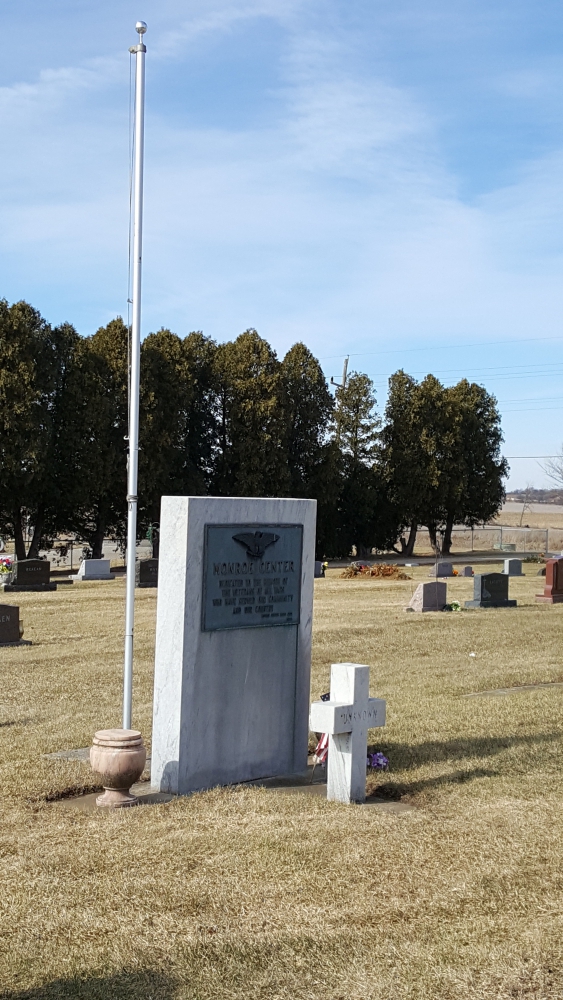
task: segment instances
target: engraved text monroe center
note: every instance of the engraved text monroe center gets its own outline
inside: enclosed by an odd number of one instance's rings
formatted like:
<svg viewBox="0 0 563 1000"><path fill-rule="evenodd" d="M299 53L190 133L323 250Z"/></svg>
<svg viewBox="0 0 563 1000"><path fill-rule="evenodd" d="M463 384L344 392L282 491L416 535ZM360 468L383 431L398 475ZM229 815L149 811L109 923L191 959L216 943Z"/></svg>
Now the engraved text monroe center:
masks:
<svg viewBox="0 0 563 1000"><path fill-rule="evenodd" d="M265 525L256 530L251 526L229 526L207 525L206 529L204 587L203 594L203 631L254 626L297 624L299 620L302 532L301 525L275 525L275 532ZM246 549L247 559L240 559L240 546Z"/></svg>

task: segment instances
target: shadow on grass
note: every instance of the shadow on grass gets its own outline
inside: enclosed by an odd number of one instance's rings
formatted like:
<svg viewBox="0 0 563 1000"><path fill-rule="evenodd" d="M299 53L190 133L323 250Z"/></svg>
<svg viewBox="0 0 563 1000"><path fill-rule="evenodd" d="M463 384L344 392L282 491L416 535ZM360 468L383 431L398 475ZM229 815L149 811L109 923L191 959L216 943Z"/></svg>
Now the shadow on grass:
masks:
<svg viewBox="0 0 563 1000"><path fill-rule="evenodd" d="M382 741L369 746L369 752L381 751L388 757L393 768L401 770L418 767L424 764L459 760L465 758L489 758L505 750L517 747L530 748L561 739L561 732L514 735L498 737L462 737L442 741L438 740L411 744Z"/></svg>
<svg viewBox="0 0 563 1000"><path fill-rule="evenodd" d="M143 971L125 971L106 977L77 977L69 979L58 979L39 987L17 992L0 992L0 1000L72 1000L126 1000L172 1000L175 992L175 984L171 978L157 971L147 970Z"/></svg>
<svg viewBox="0 0 563 1000"><path fill-rule="evenodd" d="M405 797L417 795L424 790L450 784L463 784L477 779L497 777L499 772L489 769L477 768L472 770L458 771L432 778L422 779L418 781L407 782L397 781L387 781L373 788L368 797L388 801L399 801Z"/></svg>
<svg viewBox="0 0 563 1000"><path fill-rule="evenodd" d="M0 729L20 725L26 725L33 721L31 718L25 718L23 719L15 720L11 720L0 722Z"/></svg>

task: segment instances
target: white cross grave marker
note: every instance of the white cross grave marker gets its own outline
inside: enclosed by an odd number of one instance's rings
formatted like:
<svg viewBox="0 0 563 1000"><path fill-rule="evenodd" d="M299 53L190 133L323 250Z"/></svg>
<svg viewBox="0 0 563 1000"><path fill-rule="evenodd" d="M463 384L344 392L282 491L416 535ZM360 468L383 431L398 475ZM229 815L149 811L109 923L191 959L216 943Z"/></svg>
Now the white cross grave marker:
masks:
<svg viewBox="0 0 563 1000"><path fill-rule="evenodd" d="M310 727L313 731L329 733L329 742L327 787L327 799L347 803L365 801L367 745L367 729L385 726L386 701L369 697L369 666L350 663L340 663L331 665L330 701L319 701L311 704Z"/></svg>

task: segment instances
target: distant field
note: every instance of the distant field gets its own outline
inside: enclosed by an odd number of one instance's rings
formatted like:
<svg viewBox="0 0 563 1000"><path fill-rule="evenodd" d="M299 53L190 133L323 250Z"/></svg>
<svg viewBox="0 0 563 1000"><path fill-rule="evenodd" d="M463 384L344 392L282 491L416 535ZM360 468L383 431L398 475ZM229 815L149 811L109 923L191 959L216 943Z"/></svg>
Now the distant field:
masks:
<svg viewBox="0 0 563 1000"><path fill-rule="evenodd" d="M5 1000L339 1000L560 1000L563 993L563 749L563 687L467 699L469 693L563 679L561 648L563 606L536 605L534 595L544 584L530 563L525 577L509 582L518 609L415 615L402 610L427 569L417 567L408 581L342 580L336 570L316 582L312 696L328 690L330 662L349 660L371 665L372 694L387 698L388 726L371 734L371 745L390 757L390 772L368 777L368 790L413 807L397 816L376 806L346 807L317 798L252 788L223 789L114 815L82 813L49 798L91 787L95 779L85 763L42 758L45 752L87 746L95 729L120 724L124 582L61 588L57 593L17 595L31 647L0 649L0 776L3 792L0 831L0 999ZM150 743L156 593L138 592L134 721ZM471 598L473 581L457 578L447 583L450 600Z"/></svg>

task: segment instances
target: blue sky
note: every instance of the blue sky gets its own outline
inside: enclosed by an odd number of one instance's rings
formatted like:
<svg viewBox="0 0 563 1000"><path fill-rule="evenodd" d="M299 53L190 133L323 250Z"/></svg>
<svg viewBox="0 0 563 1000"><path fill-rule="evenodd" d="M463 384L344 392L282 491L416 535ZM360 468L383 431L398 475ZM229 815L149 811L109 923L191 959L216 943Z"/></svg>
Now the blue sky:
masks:
<svg viewBox="0 0 563 1000"><path fill-rule="evenodd" d="M135 42L134 22L139 16L148 22L143 332L167 326L182 335L198 328L221 342L254 325L281 354L300 338L323 360L326 374L337 376L348 353L351 368L373 375L383 405L387 375L401 366L419 378L431 370L449 384L465 375L485 385L500 400L507 456L554 455L562 445L563 305L563 8L552 0L277 0L111 0L21 0L3 8L0 74L0 219L0 296L31 301L52 323L69 320L85 335L127 308L129 46ZM510 486L547 484L537 461L513 459Z"/></svg>

